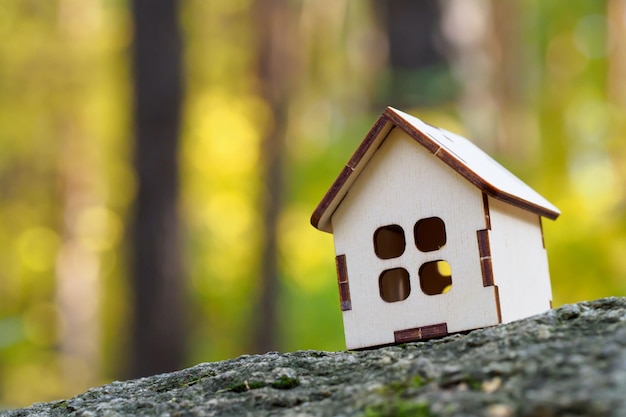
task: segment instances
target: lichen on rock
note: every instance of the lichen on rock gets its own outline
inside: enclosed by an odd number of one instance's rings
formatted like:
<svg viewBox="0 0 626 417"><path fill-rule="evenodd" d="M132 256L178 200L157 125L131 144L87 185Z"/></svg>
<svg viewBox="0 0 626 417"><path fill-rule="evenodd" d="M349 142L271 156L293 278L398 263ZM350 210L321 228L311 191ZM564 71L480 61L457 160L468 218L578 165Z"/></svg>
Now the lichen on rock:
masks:
<svg viewBox="0 0 626 417"><path fill-rule="evenodd" d="M124 382L116 382L92 389L71 399L41 404L2 413L6 417L39 416L290 416L476 416L499 417L522 416L626 416L626 299L614 297L565 306L524 320L429 341L355 352L333 352L305 351L248 355L225 361L201 364L181 371Z"/></svg>

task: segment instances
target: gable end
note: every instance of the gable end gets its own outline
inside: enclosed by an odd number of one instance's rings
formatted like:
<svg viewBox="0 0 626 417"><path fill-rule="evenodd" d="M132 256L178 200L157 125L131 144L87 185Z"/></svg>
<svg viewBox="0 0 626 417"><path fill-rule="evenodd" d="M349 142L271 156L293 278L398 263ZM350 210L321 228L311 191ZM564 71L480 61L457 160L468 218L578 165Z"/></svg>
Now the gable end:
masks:
<svg viewBox="0 0 626 417"><path fill-rule="evenodd" d="M537 214L544 217L554 220L560 215L558 209L540 205L524 199L518 196L508 193L492 184L468 166L468 161L463 160L463 157L441 146L432 139L418 129L400 114L398 110L388 107L383 114L389 118L396 126L398 126L430 152L439 158L462 176L468 181L480 189L485 193L497 199ZM448 137L443 129L438 128L416 119L417 120L430 128L440 132L443 136ZM521 184L526 185L520 180L514 177Z"/></svg>
<svg viewBox="0 0 626 417"><path fill-rule="evenodd" d="M377 120L321 201L311 216L311 224L319 230L332 233L331 217L364 167L394 127L398 127L432 154L440 159L468 181L487 195L536 214L554 220L560 215L560 211L554 206L465 138L427 124L416 118L388 106Z"/></svg>
<svg viewBox="0 0 626 417"><path fill-rule="evenodd" d="M349 189L356 179L359 173L358 168L362 159L367 156L368 160L386 137L393 127L390 121L385 115L381 115L370 130L363 141L356 150L339 175L316 208L311 217L311 224L316 228L320 230L332 233L332 227L330 223L330 217L340 203L345 194L345 190Z"/></svg>

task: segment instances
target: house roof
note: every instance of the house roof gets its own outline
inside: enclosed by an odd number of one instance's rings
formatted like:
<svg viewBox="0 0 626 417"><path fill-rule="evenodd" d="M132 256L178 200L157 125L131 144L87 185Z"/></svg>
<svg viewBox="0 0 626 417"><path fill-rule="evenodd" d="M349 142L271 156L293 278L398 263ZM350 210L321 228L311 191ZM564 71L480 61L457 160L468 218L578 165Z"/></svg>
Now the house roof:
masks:
<svg viewBox="0 0 626 417"><path fill-rule="evenodd" d="M471 183L487 194L495 198L553 220L560 215L561 211L468 140L458 135L430 125L415 117L388 106L377 120L330 188L313 213L311 219L312 225L322 231L332 233L331 217L362 170L388 135L392 128L397 127L401 129L428 151L439 158Z"/></svg>

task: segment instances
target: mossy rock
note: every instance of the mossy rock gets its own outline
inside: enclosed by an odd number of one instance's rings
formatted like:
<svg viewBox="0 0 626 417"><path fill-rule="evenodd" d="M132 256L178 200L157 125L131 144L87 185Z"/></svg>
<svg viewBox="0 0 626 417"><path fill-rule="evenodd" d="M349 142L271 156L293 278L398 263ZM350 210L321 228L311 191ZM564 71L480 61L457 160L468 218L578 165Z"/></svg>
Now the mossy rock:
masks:
<svg viewBox="0 0 626 417"><path fill-rule="evenodd" d="M475 416L498 417L521 416L626 416L626 298L607 298L562 307L524 320L431 341L355 352L333 352L305 351L247 356L220 362L202 364L181 371L124 382L116 382L92 389L74 398L0 413L6 417L39 416L311 416L422 416Z"/></svg>

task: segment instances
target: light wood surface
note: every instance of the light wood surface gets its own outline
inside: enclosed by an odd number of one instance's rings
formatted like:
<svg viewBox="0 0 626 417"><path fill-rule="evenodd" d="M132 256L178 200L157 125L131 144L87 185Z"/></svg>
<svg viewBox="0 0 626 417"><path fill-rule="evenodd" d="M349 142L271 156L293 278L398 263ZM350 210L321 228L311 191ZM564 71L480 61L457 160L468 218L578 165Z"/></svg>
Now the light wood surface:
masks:
<svg viewBox="0 0 626 417"><path fill-rule="evenodd" d="M414 117L388 107L374 125L312 215L311 223L320 230L333 233L337 264L338 282L347 349L355 349L425 339L515 320L550 309L551 293L547 257L543 242L541 216L555 219L560 213L558 209L466 139L429 125Z"/></svg>

